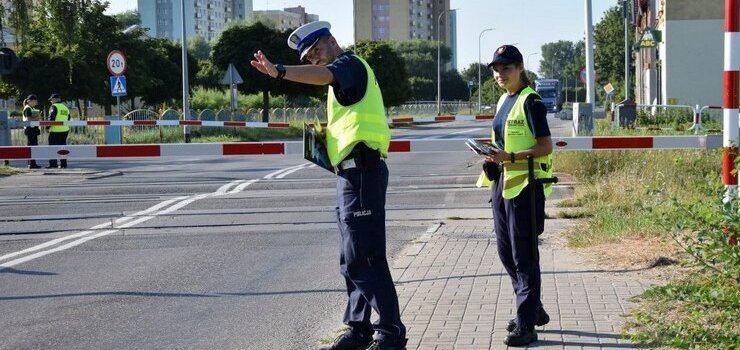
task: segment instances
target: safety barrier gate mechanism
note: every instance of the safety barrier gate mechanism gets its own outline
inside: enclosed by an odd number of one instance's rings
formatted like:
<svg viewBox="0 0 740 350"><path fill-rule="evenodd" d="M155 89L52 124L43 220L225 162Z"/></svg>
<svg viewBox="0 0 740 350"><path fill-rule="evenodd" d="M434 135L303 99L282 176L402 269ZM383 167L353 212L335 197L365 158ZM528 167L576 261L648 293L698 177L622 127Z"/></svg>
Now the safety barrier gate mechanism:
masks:
<svg viewBox="0 0 740 350"><path fill-rule="evenodd" d="M26 146L0 147L0 159L16 160L27 159L48 159L55 158L78 159L133 158L207 157L251 156L262 155L303 155L303 142L299 141L281 142L212 143L111 145ZM708 135L706 136L646 136L624 137L577 137L553 138L554 151L624 150L647 149L657 150L664 149L717 149L722 147L722 135ZM392 140L389 151L393 153L463 152L469 152L464 138L452 139L405 140L401 139Z"/></svg>
<svg viewBox="0 0 740 350"><path fill-rule="evenodd" d="M40 121L20 122L14 123L13 128L45 126L59 126L64 125L80 127L95 126L185 126L218 127L257 128L288 128L291 124L284 122L257 122L235 121L181 120L75 120L66 122L58 121ZM475 121L490 120L494 117L491 115L450 115L448 116L436 116L402 117L394 118L390 120L390 124L419 123L430 123L460 121Z"/></svg>

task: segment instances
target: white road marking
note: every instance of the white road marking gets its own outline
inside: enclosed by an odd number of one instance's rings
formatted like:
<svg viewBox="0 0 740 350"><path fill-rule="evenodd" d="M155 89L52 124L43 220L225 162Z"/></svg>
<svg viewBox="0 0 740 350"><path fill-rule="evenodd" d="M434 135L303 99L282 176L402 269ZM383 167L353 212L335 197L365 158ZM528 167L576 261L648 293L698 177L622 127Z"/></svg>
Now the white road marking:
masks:
<svg viewBox="0 0 740 350"><path fill-rule="evenodd" d="M5 260L21 255L34 252L35 253L0 264L0 271L54 253L72 248L94 239L112 234L122 229L129 228L147 221L159 216L171 213L201 199L229 194L234 194L243 191L246 187L259 181L259 179L239 180L233 181L218 188L215 192L188 196L182 196L164 201L144 210L117 219L113 221L96 225L87 230L62 237L19 251L0 256L0 261ZM281 178L303 168L307 168L311 163L306 163L278 170L265 176L264 179ZM67 243L50 249L42 250L71 239L77 239ZM99 229L111 227L111 229L98 232Z"/></svg>
<svg viewBox="0 0 740 350"><path fill-rule="evenodd" d="M214 193L217 195L222 195L227 193L228 189L237 184L242 183L247 180L236 180L222 186Z"/></svg>
<svg viewBox="0 0 740 350"><path fill-rule="evenodd" d="M282 169L280 169L264 176L263 179L267 179L268 180L273 178L286 171L289 171L295 168L299 168L303 166L303 164L300 164L298 165Z"/></svg>
<svg viewBox="0 0 740 350"><path fill-rule="evenodd" d="M5 260L20 255L40 250L57 244L61 242L80 237L93 233L100 229L108 227L112 225L112 223L108 222L91 227L89 230L79 232L68 236L62 237L16 252L0 256L0 261ZM120 224L140 216L149 214L175 202L187 198L184 196L174 198L164 201L153 206L145 210L137 212L131 215L120 218L114 221L113 224Z"/></svg>
<svg viewBox="0 0 740 350"><path fill-rule="evenodd" d="M238 193L242 191L248 186L254 183L260 181L256 179L255 180L251 180L243 183L239 185L232 190L227 193L229 194L233 194Z"/></svg>
<svg viewBox="0 0 740 350"><path fill-rule="evenodd" d="M292 169L286 171L276 176L277 179L281 179L290 174L302 169L307 168L307 166L312 164L314 163L304 163L299 166Z"/></svg>

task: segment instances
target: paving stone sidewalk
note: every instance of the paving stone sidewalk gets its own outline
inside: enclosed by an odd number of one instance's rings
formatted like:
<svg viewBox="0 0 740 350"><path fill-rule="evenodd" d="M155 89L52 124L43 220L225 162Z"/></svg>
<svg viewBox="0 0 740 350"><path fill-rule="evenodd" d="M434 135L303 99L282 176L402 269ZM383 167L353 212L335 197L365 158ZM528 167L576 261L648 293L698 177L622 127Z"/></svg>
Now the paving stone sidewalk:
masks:
<svg viewBox="0 0 740 350"><path fill-rule="evenodd" d="M406 248L395 261L392 272L396 280L403 321L408 326L409 349L430 350L455 349L506 349L503 340L507 333L505 327L515 313L515 300L510 280L498 258L490 220L461 220L430 228L421 238ZM649 287L650 283L639 279L630 274L605 270L586 263L576 254L554 241L561 239L559 234L574 222L568 220L546 220L546 229L540 244L543 303L552 320L547 326L537 327L539 341L531 344L529 348L548 349L638 349L619 336L624 317L632 306L629 299Z"/></svg>

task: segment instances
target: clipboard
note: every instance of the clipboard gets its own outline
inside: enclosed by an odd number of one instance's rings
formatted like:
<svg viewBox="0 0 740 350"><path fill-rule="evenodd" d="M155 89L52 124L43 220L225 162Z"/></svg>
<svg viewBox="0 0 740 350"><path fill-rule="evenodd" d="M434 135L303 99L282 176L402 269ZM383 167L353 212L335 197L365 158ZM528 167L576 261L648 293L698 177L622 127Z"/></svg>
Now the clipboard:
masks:
<svg viewBox="0 0 740 350"><path fill-rule="evenodd" d="M472 151L479 155L486 156L490 156L501 151L501 150L492 144L483 142L473 139L466 139L465 143Z"/></svg>
<svg viewBox="0 0 740 350"><path fill-rule="evenodd" d="M335 174L335 170L329 159L325 142L319 131L311 125L304 123L303 136L303 146L304 159L305 159L334 174Z"/></svg>

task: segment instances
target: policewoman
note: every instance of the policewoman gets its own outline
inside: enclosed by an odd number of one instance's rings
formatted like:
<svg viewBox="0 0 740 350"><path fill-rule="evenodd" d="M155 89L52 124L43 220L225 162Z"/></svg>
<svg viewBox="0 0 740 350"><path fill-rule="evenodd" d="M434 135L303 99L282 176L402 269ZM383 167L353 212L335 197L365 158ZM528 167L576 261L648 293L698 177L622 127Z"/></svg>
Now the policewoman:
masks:
<svg viewBox="0 0 740 350"><path fill-rule="evenodd" d="M38 103L37 95L31 94L24 99L23 118L23 122L38 121L40 112L36 107ZM38 145L38 137L40 134L40 128L37 126L32 127L28 126L24 128L24 133L27 139L27 146L34 146ZM28 162L28 169L38 169L41 167L36 163L35 159L30 159Z"/></svg>
<svg viewBox="0 0 740 350"><path fill-rule="evenodd" d="M513 45L503 45L495 51L492 62L488 65L498 85L507 91L499 99L492 125L492 141L501 151L487 158L484 165L485 170L478 180L478 187L491 186L493 218L498 253L503 265L511 279L516 298L517 313L507 326L509 333L503 342L510 346L525 346L537 340L536 327L550 322L541 302L541 281L539 260L534 251L537 242L532 236L532 221L536 222L536 234L542 234L544 227L544 209L545 199L552 191L551 184L529 183L527 157L534 157L535 178L552 178L552 165L551 158L552 146L546 109L540 97L529 85L525 72L521 53ZM535 202L536 218L532 220L531 202ZM534 185L534 191L529 187ZM533 194L536 200L531 200Z"/></svg>
<svg viewBox="0 0 740 350"><path fill-rule="evenodd" d="M301 59L311 64L287 66L271 63L261 51L257 51L251 64L261 72L277 79L315 85L328 85L326 143L329 160L337 173L337 218L340 235L340 270L345 279L348 298L343 321L349 328L324 350L393 350L406 349L406 329L401 320L397 296L386 257L385 216L385 201L388 182L388 169L384 160L388 152L390 136L381 92L372 69L364 59L342 49L331 34L329 22L317 21L302 25L289 36L288 46L298 51ZM371 309L379 315L376 323L370 323Z"/></svg>
<svg viewBox="0 0 740 350"><path fill-rule="evenodd" d="M48 121L60 121L65 122L70 120L70 112L66 105L62 103L61 94L53 93L49 99L52 104L49 111ZM70 128L68 125L54 125L49 128L48 145L67 145L67 139ZM50 159L48 168L67 168L67 160L62 158L58 166L57 159Z"/></svg>

